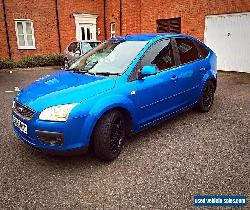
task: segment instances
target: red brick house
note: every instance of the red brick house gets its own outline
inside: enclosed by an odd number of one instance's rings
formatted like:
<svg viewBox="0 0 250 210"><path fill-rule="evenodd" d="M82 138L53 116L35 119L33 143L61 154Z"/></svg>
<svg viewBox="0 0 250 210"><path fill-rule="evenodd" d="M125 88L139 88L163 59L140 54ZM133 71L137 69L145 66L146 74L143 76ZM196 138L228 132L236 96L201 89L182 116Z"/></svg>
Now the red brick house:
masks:
<svg viewBox="0 0 250 210"><path fill-rule="evenodd" d="M207 37L206 25L211 19L211 15L222 14L226 14L243 13L250 16L250 0L169 0L98 0L42 0L38 1L30 0L0 0L0 58L9 58L17 60L27 55L48 53L61 52L70 41L78 39L92 39L103 40L109 38L114 35L148 32L172 32L189 34L196 37L201 40L204 40L204 33ZM211 27L208 30L216 30ZM246 27L250 28L249 23Z"/></svg>

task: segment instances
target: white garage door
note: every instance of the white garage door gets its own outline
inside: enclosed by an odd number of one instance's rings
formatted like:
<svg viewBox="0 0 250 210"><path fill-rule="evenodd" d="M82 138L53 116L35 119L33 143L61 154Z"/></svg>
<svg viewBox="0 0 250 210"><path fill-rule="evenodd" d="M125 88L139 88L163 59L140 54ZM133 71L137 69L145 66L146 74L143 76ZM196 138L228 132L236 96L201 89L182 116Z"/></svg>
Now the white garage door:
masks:
<svg viewBox="0 0 250 210"><path fill-rule="evenodd" d="M218 70L233 71L246 72L250 73L250 13L238 13L236 14L214 15L206 16L205 25L205 43L217 54L218 60Z"/></svg>

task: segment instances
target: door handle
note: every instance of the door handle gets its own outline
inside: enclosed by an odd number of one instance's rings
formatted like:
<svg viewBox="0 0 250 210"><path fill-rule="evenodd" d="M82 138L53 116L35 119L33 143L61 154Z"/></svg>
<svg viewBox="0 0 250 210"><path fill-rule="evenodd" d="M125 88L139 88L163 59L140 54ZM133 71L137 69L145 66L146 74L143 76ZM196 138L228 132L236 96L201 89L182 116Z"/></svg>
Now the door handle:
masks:
<svg viewBox="0 0 250 210"><path fill-rule="evenodd" d="M175 75L173 75L171 78L172 81L175 81L179 78Z"/></svg>
<svg viewBox="0 0 250 210"><path fill-rule="evenodd" d="M200 71L205 71L206 70L203 66L202 68L201 66Z"/></svg>

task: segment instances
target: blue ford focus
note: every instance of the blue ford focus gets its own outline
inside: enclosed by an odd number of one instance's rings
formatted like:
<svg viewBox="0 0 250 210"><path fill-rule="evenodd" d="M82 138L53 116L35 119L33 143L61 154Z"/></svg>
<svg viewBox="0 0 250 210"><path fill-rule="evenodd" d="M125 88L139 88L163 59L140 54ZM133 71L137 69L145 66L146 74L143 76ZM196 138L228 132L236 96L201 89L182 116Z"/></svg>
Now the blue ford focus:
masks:
<svg viewBox="0 0 250 210"><path fill-rule="evenodd" d="M68 151L83 150L91 147L98 158L106 160L114 160L121 151L123 142L127 134L131 132L138 132L178 113L193 107L202 112L210 111L214 98L214 93L216 89L217 73L216 67L217 59L213 51L201 42L190 36L173 34L139 34L113 38L101 44L80 58L67 69L59 71L49 76L43 77L21 90L13 100L13 127L16 134L25 142L41 150L58 151L64 152Z"/></svg>

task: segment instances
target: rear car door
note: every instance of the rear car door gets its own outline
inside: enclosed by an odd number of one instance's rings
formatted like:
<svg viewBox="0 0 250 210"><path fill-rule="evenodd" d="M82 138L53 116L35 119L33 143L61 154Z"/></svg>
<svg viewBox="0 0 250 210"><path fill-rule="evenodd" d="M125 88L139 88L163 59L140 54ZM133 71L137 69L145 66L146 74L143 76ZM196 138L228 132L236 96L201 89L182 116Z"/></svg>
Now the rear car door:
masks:
<svg viewBox="0 0 250 210"><path fill-rule="evenodd" d="M180 93L182 96L182 100L186 102L185 103L187 106L192 104L197 101L198 98L200 93L200 87L202 79L205 73L207 68L207 64L201 51L198 47L199 47L198 43L196 42L192 39L181 37L176 37L175 39L177 55L177 58L179 66L177 68L179 72L179 83L180 81L182 88L182 92Z"/></svg>

